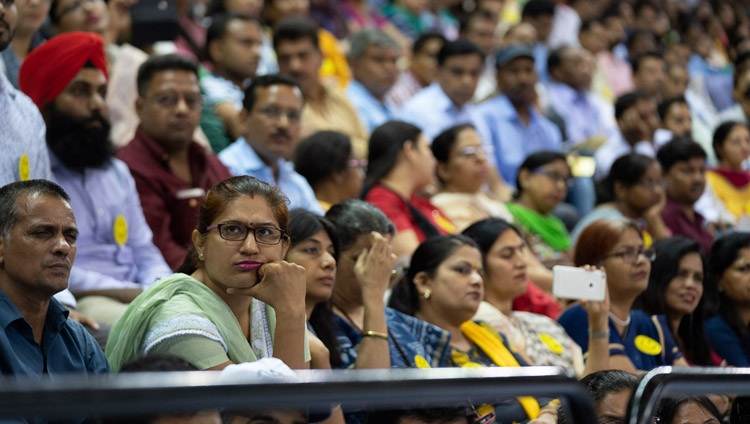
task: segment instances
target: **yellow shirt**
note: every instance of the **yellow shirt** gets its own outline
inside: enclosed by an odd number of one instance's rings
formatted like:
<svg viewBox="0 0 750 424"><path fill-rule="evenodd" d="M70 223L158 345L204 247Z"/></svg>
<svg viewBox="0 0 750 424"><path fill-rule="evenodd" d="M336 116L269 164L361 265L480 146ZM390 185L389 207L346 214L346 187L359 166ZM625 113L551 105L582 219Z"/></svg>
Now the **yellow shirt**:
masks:
<svg viewBox="0 0 750 424"><path fill-rule="evenodd" d="M742 188L738 188L725 179L721 174L709 170L706 174L706 178L711 187L719 200L723 203L726 208L735 218L739 218L742 214L747 212L750 207L750 183Z"/></svg>
<svg viewBox="0 0 750 424"><path fill-rule="evenodd" d="M321 130L331 130L340 132L351 137L353 149L358 158L363 159L367 158L368 133L360 120L357 112L342 90L333 83L324 83L323 104L314 106L310 102L306 102L302 114L302 138Z"/></svg>

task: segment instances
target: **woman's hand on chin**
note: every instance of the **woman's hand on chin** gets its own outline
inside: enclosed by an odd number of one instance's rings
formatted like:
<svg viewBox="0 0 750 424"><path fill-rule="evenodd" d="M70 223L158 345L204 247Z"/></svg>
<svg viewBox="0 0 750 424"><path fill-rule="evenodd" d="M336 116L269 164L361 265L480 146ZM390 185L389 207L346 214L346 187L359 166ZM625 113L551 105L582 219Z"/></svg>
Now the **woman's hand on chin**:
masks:
<svg viewBox="0 0 750 424"><path fill-rule="evenodd" d="M264 263L257 271L260 281L255 285L248 288L227 288L227 294L250 296L262 301L274 308L277 312L301 310L304 314L305 303L306 279L305 270L302 266L284 261Z"/></svg>

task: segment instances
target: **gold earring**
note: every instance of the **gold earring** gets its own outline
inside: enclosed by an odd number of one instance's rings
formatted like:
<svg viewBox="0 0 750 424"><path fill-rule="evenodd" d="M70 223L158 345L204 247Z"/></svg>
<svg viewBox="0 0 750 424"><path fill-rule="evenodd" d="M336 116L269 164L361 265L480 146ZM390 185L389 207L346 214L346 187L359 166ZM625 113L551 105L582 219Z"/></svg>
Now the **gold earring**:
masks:
<svg viewBox="0 0 750 424"><path fill-rule="evenodd" d="M427 300L430 298L431 294L431 290L428 288L424 290L423 295L424 299Z"/></svg>

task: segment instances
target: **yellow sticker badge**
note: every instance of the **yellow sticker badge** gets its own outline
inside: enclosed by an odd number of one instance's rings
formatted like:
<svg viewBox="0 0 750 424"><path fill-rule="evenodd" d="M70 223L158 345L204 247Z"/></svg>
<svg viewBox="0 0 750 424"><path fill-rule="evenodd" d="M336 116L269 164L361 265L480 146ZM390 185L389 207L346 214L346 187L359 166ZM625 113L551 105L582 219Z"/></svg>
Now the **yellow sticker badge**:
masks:
<svg viewBox="0 0 750 424"><path fill-rule="evenodd" d="M128 238L128 227L126 219L123 215L119 215L114 219L113 230L113 234L115 242L119 245L126 245Z"/></svg>
<svg viewBox="0 0 750 424"><path fill-rule="evenodd" d="M643 335L639 335L635 337L634 343L637 349L643 353L654 356L661 354L662 350L662 346L655 340L647 336Z"/></svg>
<svg viewBox="0 0 750 424"><path fill-rule="evenodd" d="M558 355L562 355L564 348L554 337L549 334L545 333L539 334L539 338L549 350Z"/></svg>
<svg viewBox="0 0 750 424"><path fill-rule="evenodd" d="M30 179L30 168L29 159L28 155L24 153L20 156L18 165L19 177L19 181L26 181Z"/></svg>
<svg viewBox="0 0 750 424"><path fill-rule="evenodd" d="M431 367L427 360L422 356L417 354L414 358L414 363L417 368L426 369Z"/></svg>

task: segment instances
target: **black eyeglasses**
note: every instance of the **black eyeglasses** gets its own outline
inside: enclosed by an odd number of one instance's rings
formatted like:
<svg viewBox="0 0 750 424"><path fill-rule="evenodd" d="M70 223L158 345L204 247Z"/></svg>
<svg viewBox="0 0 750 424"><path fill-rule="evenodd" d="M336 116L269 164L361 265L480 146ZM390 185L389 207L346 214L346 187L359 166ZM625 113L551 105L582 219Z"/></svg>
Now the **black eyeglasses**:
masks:
<svg viewBox="0 0 750 424"><path fill-rule="evenodd" d="M652 248L647 249L641 248L636 250L632 249L628 249L623 251L610 254L605 256L604 259L611 257L617 257L621 259L626 262L635 263L641 255L649 261L654 261L656 257L656 251Z"/></svg>
<svg viewBox="0 0 750 424"><path fill-rule="evenodd" d="M252 232L257 243L267 245L276 245L282 240L288 237L282 229L272 226L263 226L251 227L238 223L224 223L212 225L206 228L207 231L218 229L220 237L225 240L232 241L244 241L250 232Z"/></svg>

